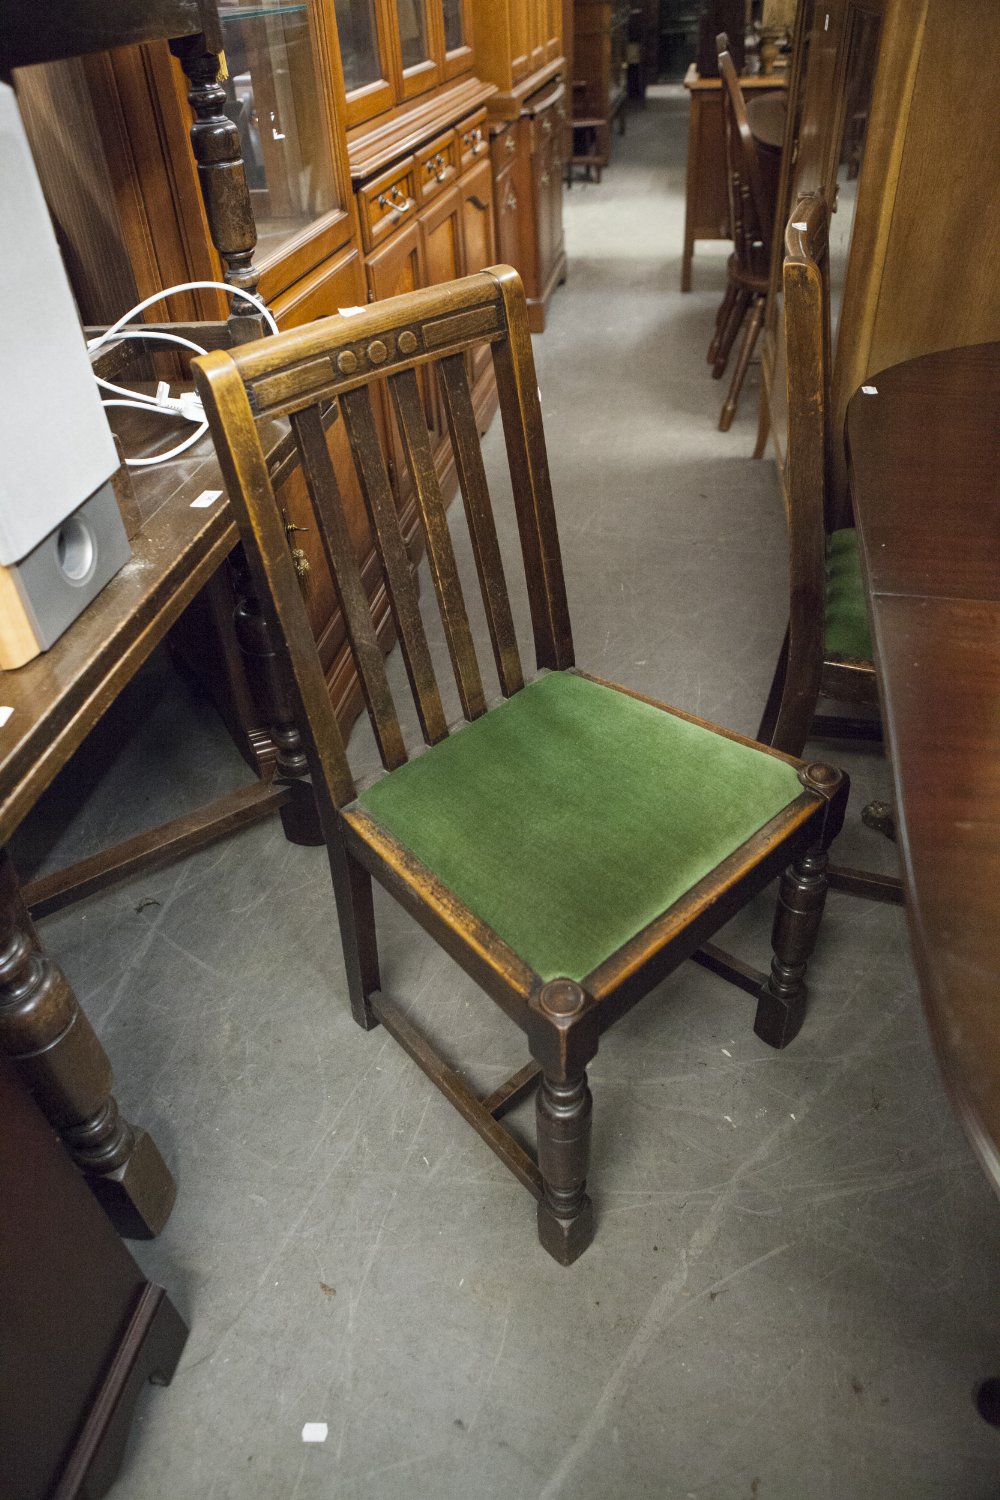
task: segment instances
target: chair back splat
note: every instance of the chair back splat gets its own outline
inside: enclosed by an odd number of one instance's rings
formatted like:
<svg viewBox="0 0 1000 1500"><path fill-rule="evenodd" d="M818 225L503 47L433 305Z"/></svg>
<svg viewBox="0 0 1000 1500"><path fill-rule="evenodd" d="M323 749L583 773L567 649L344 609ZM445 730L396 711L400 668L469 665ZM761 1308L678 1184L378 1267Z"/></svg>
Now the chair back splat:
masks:
<svg viewBox="0 0 1000 1500"><path fill-rule="evenodd" d="M523 688L524 678L468 379L466 350L485 341L492 347L539 667L562 669L573 664L572 640L536 384L523 378L523 351L531 342L510 269L502 268L399 299L399 323L387 328L384 303L351 317L338 316L243 352L210 355L196 376L207 410L236 437L220 447L220 458L235 508L244 509L243 494L260 497L240 518L255 536L250 562L263 595L273 597L282 630L297 637L291 663L317 742L313 748L335 807L356 794L315 649L304 649L308 627L254 424L263 417L289 416L382 762L388 771L406 762L407 752L320 419L320 404L338 401L387 588L389 603L423 737L429 746L447 737L448 728L382 448L369 381L384 378L413 485L437 602L465 720L474 720L486 711L486 696L433 457L418 366L436 365L501 690L506 698Z"/></svg>
<svg viewBox="0 0 1000 1500"><path fill-rule="evenodd" d="M842 819L847 780L825 764L808 764L576 670L523 287L513 269L501 268L392 299L239 349L206 355L193 364L255 584L276 615L330 859L352 1014L364 1029L383 1024L537 1201L541 1244L563 1265L581 1255L594 1232L587 1178L592 1103L586 1073L601 1034L690 956L755 996L757 1036L778 1049L795 1037L805 1013L804 969L817 932L826 888L826 849ZM533 1062L481 1098L381 984L371 880L376 879L526 1035ZM257 433L258 423L289 417L385 773L357 793ZM333 403L342 419L386 585L393 620L425 745L409 758L325 437L321 410ZM469 384L469 351L485 341L492 350L538 673L523 669ZM427 562L464 720L449 729L384 455L385 423L394 423L426 546ZM430 422L446 418L502 700L489 703L440 489ZM769 975L731 958L708 940L744 904L780 875L781 891ZM502 1116L536 1089L537 1161L501 1123Z"/></svg>

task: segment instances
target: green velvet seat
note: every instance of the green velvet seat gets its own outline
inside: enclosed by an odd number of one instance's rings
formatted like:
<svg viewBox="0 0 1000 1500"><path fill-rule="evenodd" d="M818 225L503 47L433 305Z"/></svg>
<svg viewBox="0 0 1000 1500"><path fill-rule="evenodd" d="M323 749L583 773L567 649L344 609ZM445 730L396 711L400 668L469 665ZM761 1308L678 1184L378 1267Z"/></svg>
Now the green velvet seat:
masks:
<svg viewBox="0 0 1000 1500"><path fill-rule="evenodd" d="M873 658L864 588L858 551L857 533L853 527L831 532L827 542L826 577L825 648L829 660L871 662Z"/></svg>
<svg viewBox="0 0 1000 1500"><path fill-rule="evenodd" d="M381 780L359 798L363 806L546 980L561 976L579 981L716 867L803 791L795 769L789 764L583 677L561 672L542 677L503 704Z"/></svg>

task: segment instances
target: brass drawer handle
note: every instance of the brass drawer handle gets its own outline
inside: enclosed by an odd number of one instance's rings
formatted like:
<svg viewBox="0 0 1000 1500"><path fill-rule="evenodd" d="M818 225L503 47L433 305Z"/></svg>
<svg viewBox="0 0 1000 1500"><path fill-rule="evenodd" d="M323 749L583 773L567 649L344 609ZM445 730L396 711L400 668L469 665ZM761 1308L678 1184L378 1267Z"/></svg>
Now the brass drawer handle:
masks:
<svg viewBox="0 0 1000 1500"><path fill-rule="evenodd" d="M542 121L542 130L547 133L551 132L553 128L552 121L547 118Z"/></svg>
<svg viewBox="0 0 1000 1500"><path fill-rule="evenodd" d="M508 153L513 154L516 150L516 142L511 134L505 137L505 148Z"/></svg>
<svg viewBox="0 0 1000 1500"><path fill-rule="evenodd" d="M544 171L540 177L540 182L542 186L548 186L551 180L549 171Z"/></svg>
<svg viewBox="0 0 1000 1500"><path fill-rule="evenodd" d="M462 138L465 145L470 151L472 155L476 155L482 148L483 142L483 134L481 128L476 128L465 133Z"/></svg>
<svg viewBox="0 0 1000 1500"><path fill-rule="evenodd" d="M512 212L516 211L517 207L517 200L512 191L508 196L504 205L506 210Z"/></svg>
<svg viewBox="0 0 1000 1500"><path fill-rule="evenodd" d="M430 158L425 164L426 172L429 177L434 177L438 182L442 182L445 178L447 171L447 161L442 153L436 153L434 157Z"/></svg>
<svg viewBox="0 0 1000 1500"><path fill-rule="evenodd" d="M388 210L394 210L401 214L407 211L413 206L411 201L400 189L396 183L389 191L388 195L384 192L379 194L377 201L378 207L384 212Z"/></svg>

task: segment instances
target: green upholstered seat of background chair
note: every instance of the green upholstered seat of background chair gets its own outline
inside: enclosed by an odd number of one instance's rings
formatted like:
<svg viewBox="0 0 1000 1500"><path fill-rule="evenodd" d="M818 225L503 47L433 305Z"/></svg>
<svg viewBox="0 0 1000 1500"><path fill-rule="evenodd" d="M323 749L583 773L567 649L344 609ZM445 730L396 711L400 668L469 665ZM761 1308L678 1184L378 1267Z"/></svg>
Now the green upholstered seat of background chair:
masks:
<svg viewBox="0 0 1000 1500"><path fill-rule="evenodd" d="M758 732L759 741L801 756L807 740L829 738L881 738L879 719L868 712L855 717L816 712L821 699L866 710L878 707L877 685L856 535L852 527L833 529L830 512L830 305L827 204L820 194L799 198L786 228L783 276L784 355L788 424L783 483L789 534L789 623ZM898 878L833 868L832 882L840 888L880 900L901 901L901 884Z"/></svg>
<svg viewBox="0 0 1000 1500"><path fill-rule="evenodd" d="M501 267L195 362L198 379L257 590L271 600L289 666L333 874L353 1013L363 1028L384 1024L537 1199L541 1242L561 1263L569 1264L591 1241L593 1212L586 1188L591 1112L586 1070L604 1032L685 958L694 957L754 995L756 1033L775 1048L786 1045L803 1022L805 969L825 899L826 848L842 823L847 778L823 764L802 762L576 671L523 289L514 271ZM373 914L372 877L396 898L525 1033L532 1061L484 1100L437 1054L408 1011L381 984ZM359 790L349 766L255 428L258 420L287 414L291 419L384 768L372 784ZM343 513L318 409L337 402L370 520L425 745L408 755ZM468 381L467 351L486 342L492 349L538 670L529 681L522 667ZM384 380L412 483L464 718L447 725L378 432L370 385ZM490 636L496 689L491 697L477 656L428 435L426 413L435 378L449 429ZM781 875L770 974L757 973L708 941L739 908ZM500 1122L504 1112L536 1087L537 1161Z"/></svg>

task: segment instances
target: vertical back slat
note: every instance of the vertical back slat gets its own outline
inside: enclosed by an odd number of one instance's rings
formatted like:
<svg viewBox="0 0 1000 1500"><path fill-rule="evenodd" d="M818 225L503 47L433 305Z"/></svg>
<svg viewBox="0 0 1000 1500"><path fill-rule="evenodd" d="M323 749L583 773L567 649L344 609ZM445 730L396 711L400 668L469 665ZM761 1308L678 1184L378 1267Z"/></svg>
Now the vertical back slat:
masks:
<svg viewBox="0 0 1000 1500"><path fill-rule="evenodd" d="M246 551L252 579L261 599L272 599L287 661L293 677L302 714L295 719L308 749L311 771L323 784L315 787L321 820L328 819L330 803L339 808L357 795L339 729L270 480L251 408L243 385L229 355L220 351L208 357L205 369L197 371L197 387L210 420L226 488L243 536L253 538Z"/></svg>
<svg viewBox="0 0 1000 1500"><path fill-rule="evenodd" d="M327 561L338 592L346 629L381 758L388 771L406 762L407 755L367 597L350 538L340 493L318 409L313 405L293 415L291 419Z"/></svg>
<svg viewBox="0 0 1000 1500"><path fill-rule="evenodd" d="M392 614L424 738L429 745L447 737L448 730L420 612L418 598L378 438L369 388L361 386L341 396L341 407L359 481L385 575Z"/></svg>
<svg viewBox="0 0 1000 1500"><path fill-rule="evenodd" d="M574 665L572 636L548 468L537 385L523 290L515 272L494 271L506 308L507 336L492 344L495 371L529 597L537 662L540 667L562 670Z"/></svg>
<svg viewBox="0 0 1000 1500"><path fill-rule="evenodd" d="M426 543L429 565L464 715L469 721L485 713L486 701L453 547L437 477L415 371L411 369L390 377L389 384L401 436L415 490Z"/></svg>
<svg viewBox="0 0 1000 1500"><path fill-rule="evenodd" d="M441 387L458 477L467 519L501 690L506 698L523 688L524 681L501 556L480 445L464 354L445 356L439 363Z"/></svg>

